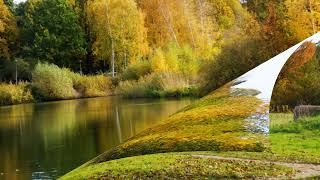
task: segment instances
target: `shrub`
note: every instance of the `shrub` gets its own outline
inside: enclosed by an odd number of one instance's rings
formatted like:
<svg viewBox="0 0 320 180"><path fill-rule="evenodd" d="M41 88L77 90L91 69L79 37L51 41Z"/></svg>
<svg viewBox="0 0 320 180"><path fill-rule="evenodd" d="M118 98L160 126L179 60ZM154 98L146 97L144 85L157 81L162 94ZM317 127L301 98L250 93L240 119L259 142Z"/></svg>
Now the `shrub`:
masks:
<svg viewBox="0 0 320 180"><path fill-rule="evenodd" d="M151 66L150 62L146 61L141 61L139 62L128 66L122 74L121 77L122 80L137 80L141 77L151 73Z"/></svg>
<svg viewBox="0 0 320 180"><path fill-rule="evenodd" d="M153 92L154 92L159 89L160 85L158 84L157 83L156 78L154 74L149 75L141 77L139 80L124 81L120 82L118 87L117 89L117 93L121 94L123 96L131 98L151 97L153 96Z"/></svg>
<svg viewBox="0 0 320 180"><path fill-rule="evenodd" d="M32 83L34 95L41 100L43 99L46 100L67 99L77 97L77 93L76 92L73 88L73 82L69 72L65 69L61 69L57 66L52 64L42 64L40 63L36 65L35 69L32 74Z"/></svg>
<svg viewBox="0 0 320 180"><path fill-rule="evenodd" d="M109 78L103 75L97 75L95 76L74 76L76 77L73 82L75 90L79 93L81 97L93 97L106 96L110 94L111 94L112 86L112 80Z"/></svg>
<svg viewBox="0 0 320 180"><path fill-rule="evenodd" d="M4 83L0 84L0 105L8 105L26 103L33 102L34 99L33 98L29 84L21 82L17 85L13 84L6 84Z"/></svg>

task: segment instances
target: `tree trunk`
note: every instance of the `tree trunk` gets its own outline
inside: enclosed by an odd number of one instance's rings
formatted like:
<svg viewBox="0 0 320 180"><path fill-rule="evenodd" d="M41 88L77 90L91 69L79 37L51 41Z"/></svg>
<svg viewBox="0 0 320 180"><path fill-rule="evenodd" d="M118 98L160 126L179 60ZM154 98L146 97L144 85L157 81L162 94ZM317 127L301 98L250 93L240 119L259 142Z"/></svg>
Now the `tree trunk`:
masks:
<svg viewBox="0 0 320 180"><path fill-rule="evenodd" d="M114 48L113 41L111 42L112 50L111 56L112 68L112 76L114 79L115 75L115 52Z"/></svg>
<svg viewBox="0 0 320 180"><path fill-rule="evenodd" d="M309 0L309 5L311 16L313 30L313 34L316 34L315 20L313 12L313 7L311 1L312 0Z"/></svg>
<svg viewBox="0 0 320 180"><path fill-rule="evenodd" d="M204 14L203 16L204 12L203 14L203 8L202 1L201 0L197 0L197 2L199 9L200 16L201 28L202 38L204 35L204 16L203 18Z"/></svg>
<svg viewBox="0 0 320 180"><path fill-rule="evenodd" d="M106 19L107 27L109 35L109 36L111 43L111 58L112 74L113 79L115 76L115 54L114 43L111 31L109 17L109 13L108 15L109 11L107 1L106 2Z"/></svg>
<svg viewBox="0 0 320 180"><path fill-rule="evenodd" d="M195 43L194 33L190 22L190 18L188 18L189 12L189 8L187 2L188 4L187 0L184 0L184 13L187 18L188 28L191 34L192 42L194 50L196 46Z"/></svg>
<svg viewBox="0 0 320 180"><path fill-rule="evenodd" d="M169 11L166 7L167 13L164 11L164 7L162 7L166 5L164 3L162 0L160 5L159 3L159 8L164 19L167 25L169 31L172 35L173 39L174 39L178 46L179 48L180 46L180 45L177 38L176 34L173 27L172 22L170 19L170 16Z"/></svg>

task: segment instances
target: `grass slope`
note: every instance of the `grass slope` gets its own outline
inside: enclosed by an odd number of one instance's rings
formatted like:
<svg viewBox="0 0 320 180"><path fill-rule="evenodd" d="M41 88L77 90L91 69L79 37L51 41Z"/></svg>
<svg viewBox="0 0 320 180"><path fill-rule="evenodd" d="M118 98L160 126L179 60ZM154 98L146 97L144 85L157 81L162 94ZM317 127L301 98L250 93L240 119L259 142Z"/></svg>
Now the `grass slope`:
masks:
<svg viewBox="0 0 320 180"><path fill-rule="evenodd" d="M142 156L125 158L101 163L86 167L81 167L61 178L62 180L69 179L138 179L182 179L227 178L244 178L244 179L261 177L268 177L289 176L294 173L294 169L269 163L246 161L221 160L193 157L190 155L179 153L168 153L162 154L146 155Z"/></svg>
<svg viewBox="0 0 320 180"><path fill-rule="evenodd" d="M160 153L169 152L200 151L263 151L266 147L264 135L253 133L249 131L245 128L246 123L245 119L254 113L261 102L256 98L252 96L237 96L231 95L229 85L220 89L200 100L196 103L182 110L168 118L166 121L135 136L124 143L108 151L92 161L91 163L95 163L104 162L110 160L139 155Z"/></svg>

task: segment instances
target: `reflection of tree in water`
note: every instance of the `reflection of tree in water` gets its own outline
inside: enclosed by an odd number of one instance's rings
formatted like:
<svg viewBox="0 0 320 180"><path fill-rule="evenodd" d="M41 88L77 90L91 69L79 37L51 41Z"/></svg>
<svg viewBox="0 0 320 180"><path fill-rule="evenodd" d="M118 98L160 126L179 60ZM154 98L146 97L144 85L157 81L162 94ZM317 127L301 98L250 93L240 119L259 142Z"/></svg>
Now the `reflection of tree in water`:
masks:
<svg viewBox="0 0 320 180"><path fill-rule="evenodd" d="M272 98L272 106L279 105L289 105L292 107L299 104L320 104L320 47L314 43L310 42L305 42L294 52L288 60L280 74L277 80L274 90Z"/></svg>
<svg viewBox="0 0 320 180"><path fill-rule="evenodd" d="M109 98L85 99L43 103L4 107L0 107L0 172L6 173L5 179L14 179L20 177L21 179L42 178L49 177L54 178L67 172L88 160L110 148L129 138L135 134L155 124L156 122L188 104L190 100L171 101L145 100L140 100L130 101L111 97ZM18 173L15 169L19 169Z"/></svg>

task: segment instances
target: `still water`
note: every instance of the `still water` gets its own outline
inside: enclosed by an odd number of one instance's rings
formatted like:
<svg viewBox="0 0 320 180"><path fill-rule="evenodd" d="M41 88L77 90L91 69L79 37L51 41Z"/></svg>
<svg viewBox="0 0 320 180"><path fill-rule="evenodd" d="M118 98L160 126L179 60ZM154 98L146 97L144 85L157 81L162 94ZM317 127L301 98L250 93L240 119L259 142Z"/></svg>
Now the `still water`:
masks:
<svg viewBox="0 0 320 180"><path fill-rule="evenodd" d="M0 107L0 179L6 179L10 180L21 179L54 179L66 173L96 156L101 153L120 143L143 130L152 126L161 120L163 120L171 114L191 103L190 99L178 100L154 100L148 99L126 100L116 97L109 97L105 98L101 98L74 100L34 104Z"/></svg>

